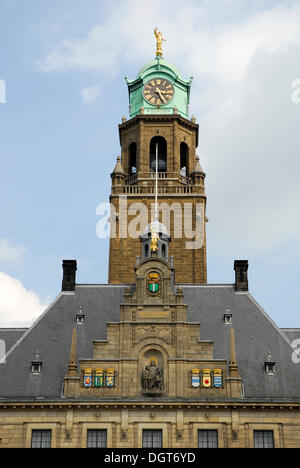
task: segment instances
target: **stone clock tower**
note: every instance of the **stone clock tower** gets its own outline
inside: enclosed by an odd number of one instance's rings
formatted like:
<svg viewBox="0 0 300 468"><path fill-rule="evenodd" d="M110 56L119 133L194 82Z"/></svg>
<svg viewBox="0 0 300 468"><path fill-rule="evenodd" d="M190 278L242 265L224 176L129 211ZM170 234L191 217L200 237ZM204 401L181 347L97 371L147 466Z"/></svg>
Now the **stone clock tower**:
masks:
<svg viewBox="0 0 300 468"><path fill-rule="evenodd" d="M141 241L147 224L153 221L153 206L156 192L158 200L158 217L168 232L169 238L168 254L175 267L177 283L206 283L207 275L205 221L206 199L204 184L205 174L202 169L196 151L198 144L198 125L193 118L188 118L188 108L190 96L191 79L187 81L182 78L175 67L163 59L161 53L157 52L156 58L142 69L135 80L126 79L129 93L130 118L123 117L119 130L121 155L111 176L112 182L110 201L114 208L111 218L114 223L114 232L110 240L109 283L132 283L134 279L134 268L137 258L147 256ZM132 236L129 227L140 213L137 203L143 205L147 213L140 221L140 236ZM162 218L168 216L168 223Z"/></svg>

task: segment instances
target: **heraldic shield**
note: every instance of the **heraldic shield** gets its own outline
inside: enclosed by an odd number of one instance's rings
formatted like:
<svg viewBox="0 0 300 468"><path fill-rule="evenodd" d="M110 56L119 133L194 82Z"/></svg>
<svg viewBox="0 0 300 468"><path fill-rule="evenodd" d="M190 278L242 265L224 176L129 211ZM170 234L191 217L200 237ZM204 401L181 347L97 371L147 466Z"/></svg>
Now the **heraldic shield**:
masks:
<svg viewBox="0 0 300 468"><path fill-rule="evenodd" d="M160 278L158 273L153 272L148 275L148 290L151 294L155 294L159 292L160 281L159 280Z"/></svg>
<svg viewBox="0 0 300 468"><path fill-rule="evenodd" d="M106 374L105 381L106 387L114 387L115 385L115 370L113 369L108 369L106 370Z"/></svg>
<svg viewBox="0 0 300 468"><path fill-rule="evenodd" d="M209 369L203 369L202 376L202 385L207 388L211 387L211 370Z"/></svg>
<svg viewBox="0 0 300 468"><path fill-rule="evenodd" d="M220 369L214 369L213 382L213 384L215 388L219 388L223 386L222 370Z"/></svg>
<svg viewBox="0 0 300 468"><path fill-rule="evenodd" d="M83 379L83 383L84 387L91 387L92 385L93 378L92 373L92 369L85 369L84 372Z"/></svg>
<svg viewBox="0 0 300 468"><path fill-rule="evenodd" d="M200 369L192 369L192 387L197 388L200 386Z"/></svg>
<svg viewBox="0 0 300 468"><path fill-rule="evenodd" d="M104 386L104 370L102 369L96 369L95 373L94 382L95 387L99 388Z"/></svg>

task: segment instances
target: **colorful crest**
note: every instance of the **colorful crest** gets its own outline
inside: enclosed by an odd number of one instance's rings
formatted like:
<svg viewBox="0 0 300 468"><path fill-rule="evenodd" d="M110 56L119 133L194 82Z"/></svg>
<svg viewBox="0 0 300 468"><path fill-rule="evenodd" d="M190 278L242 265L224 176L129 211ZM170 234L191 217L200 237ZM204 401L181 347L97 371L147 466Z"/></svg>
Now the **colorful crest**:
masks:
<svg viewBox="0 0 300 468"><path fill-rule="evenodd" d="M197 388L200 386L200 369L192 369L192 387Z"/></svg>
<svg viewBox="0 0 300 468"><path fill-rule="evenodd" d="M92 385L93 380L92 369L86 369L84 370L83 383L84 387L91 387Z"/></svg>
<svg viewBox="0 0 300 468"><path fill-rule="evenodd" d="M102 369L96 369L95 373L94 382L95 387L100 388L98 387L103 387L104 383L104 370Z"/></svg>
<svg viewBox="0 0 300 468"><path fill-rule="evenodd" d="M157 293L159 290L159 274L157 273L150 273L148 276L148 291L153 294Z"/></svg>
<svg viewBox="0 0 300 468"><path fill-rule="evenodd" d="M106 387L110 387L108 388L114 387L115 383L115 370L113 369L108 369L106 370L106 374L105 381Z"/></svg>
<svg viewBox="0 0 300 468"><path fill-rule="evenodd" d="M211 387L211 370L209 369L204 369L202 372L202 383L203 387L207 388Z"/></svg>
<svg viewBox="0 0 300 468"><path fill-rule="evenodd" d="M213 379L213 383L215 388L219 388L223 386L223 382L222 371L221 369L216 369L212 372L214 372Z"/></svg>

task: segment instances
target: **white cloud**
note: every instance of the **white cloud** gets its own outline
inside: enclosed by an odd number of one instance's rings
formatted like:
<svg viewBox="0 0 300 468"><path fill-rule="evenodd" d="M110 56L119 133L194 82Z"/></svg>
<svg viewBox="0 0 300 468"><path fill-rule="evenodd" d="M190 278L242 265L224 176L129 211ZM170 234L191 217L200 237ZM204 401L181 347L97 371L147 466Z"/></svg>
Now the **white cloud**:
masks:
<svg viewBox="0 0 300 468"><path fill-rule="evenodd" d="M26 248L22 246L17 246L13 245L9 239L1 238L0 239L0 261L4 263L10 262L14 262L15 263L21 261L22 258L26 251Z"/></svg>
<svg viewBox="0 0 300 468"><path fill-rule="evenodd" d="M38 296L33 292L26 289L19 280L10 276L3 272L0 272L0 327L17 327L30 326L37 317L46 309L46 305L42 304Z"/></svg>
<svg viewBox="0 0 300 468"><path fill-rule="evenodd" d="M300 107L291 102L291 82L300 70L296 57L300 55L300 42L279 51L258 51L249 66L247 73L241 86L224 102L210 111L200 122L202 147L199 152L203 154L202 163L208 175L207 182L209 206L208 215L213 226L209 226L210 236L210 244L213 251L218 251L226 246L226 250L242 255L256 251L270 250L279 245L292 239L300 241L300 212L299 208L300 194L299 180L300 166L299 152L300 142L299 124L300 120ZM220 231L223 235L220 243Z"/></svg>
<svg viewBox="0 0 300 468"><path fill-rule="evenodd" d="M80 94L85 104L89 104L95 101L101 94L100 86L98 85L94 85L96 86L92 86L81 89Z"/></svg>
<svg viewBox="0 0 300 468"><path fill-rule="evenodd" d="M121 71L126 73L126 69L134 64L137 71L148 61L153 60L155 53L155 40L152 27L157 26L162 30L167 40L164 44L164 58L176 64L186 78L193 74L195 78L192 91L191 113L197 114L215 106L228 97L243 80L246 75L248 67L259 50L274 52L289 46L299 40L300 26L300 4L290 8L282 6L257 10L257 6L260 2L253 2L256 6L251 8L240 1L220 0L214 8L209 1L183 3L178 0L167 0L163 3L158 0L153 0L149 9L145 1L137 0L124 0L112 4L102 23L95 26L82 37L71 39L65 39L53 47L52 51L40 62L40 67L46 72L59 72L69 70L83 70L100 73L104 77L112 77ZM245 9L251 11L245 14ZM159 21L157 16L159 10Z"/></svg>
<svg viewBox="0 0 300 468"><path fill-rule="evenodd" d="M155 43L152 26L159 26L166 38L164 58L175 64L185 77L194 75L190 109L192 114L201 115L199 152L202 164L207 174L209 250L235 252L236 258L257 250L272 248L291 239L300 239L299 190L300 105L292 104L292 83L300 77L300 5L296 2L291 7L282 5L262 8L267 2L252 2L253 8L249 7L249 2L224 0L217 3L209 1L183 3L178 0L152 1L151 8L145 8L146 2L137 0L114 3L102 24L98 24L83 37L72 40L64 40L51 51L41 64L44 71L87 70L100 72L104 76L109 76L135 63L139 69L155 55Z"/></svg>
<svg viewBox="0 0 300 468"><path fill-rule="evenodd" d="M146 58L153 58L155 49L155 41L152 27L157 24L168 40L164 45L167 57L175 63L184 65L184 69L199 74L209 74L213 79L233 83L241 79L257 49L272 51L292 42L299 34L300 8L298 4L292 8L276 7L248 15L231 21L217 22L214 28L208 20L214 13L209 2L192 3L188 6L177 0L166 0L163 4L158 0L153 0L149 9L144 1L134 0L129 2L124 0L113 5L103 23L97 25L88 32L85 37L63 40L39 63L45 72L75 69L97 70L108 76L124 67L124 62L133 61L143 65ZM223 8L235 9L230 2L223 2ZM159 20L156 14L159 10Z"/></svg>

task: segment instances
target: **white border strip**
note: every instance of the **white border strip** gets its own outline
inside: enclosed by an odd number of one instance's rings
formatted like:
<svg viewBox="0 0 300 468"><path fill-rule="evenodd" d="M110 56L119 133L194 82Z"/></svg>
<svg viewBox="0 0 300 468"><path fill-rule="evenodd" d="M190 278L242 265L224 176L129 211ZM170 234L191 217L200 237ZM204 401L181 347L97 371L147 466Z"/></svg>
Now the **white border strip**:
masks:
<svg viewBox="0 0 300 468"><path fill-rule="evenodd" d="M81 288L100 288L105 287L105 288L109 287L116 288L120 288L131 287L136 286L133 284L76 284L76 288L74 289Z"/></svg>
<svg viewBox="0 0 300 468"><path fill-rule="evenodd" d="M228 288L232 289L234 288L234 284L183 284L179 284L175 283L175 287L190 288L197 288L201 289L214 288Z"/></svg>

